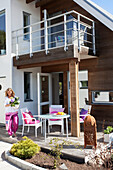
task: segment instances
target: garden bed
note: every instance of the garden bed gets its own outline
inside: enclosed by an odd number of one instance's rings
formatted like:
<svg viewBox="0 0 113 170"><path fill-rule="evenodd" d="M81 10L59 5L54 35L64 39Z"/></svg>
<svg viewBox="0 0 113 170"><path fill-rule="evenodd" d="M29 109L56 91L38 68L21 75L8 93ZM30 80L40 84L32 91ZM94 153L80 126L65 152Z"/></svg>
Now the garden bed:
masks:
<svg viewBox="0 0 113 170"><path fill-rule="evenodd" d="M48 169L54 169L54 158L53 156L49 156L49 155L43 152L41 152L37 154L30 159L26 159L26 161L35 165ZM68 169L69 170L76 170L74 169L80 170L82 169L87 170L91 170L96 169L92 167L85 164L78 164L74 162L70 161L66 159L60 159L59 162L59 166L64 163ZM58 167L57 170L59 169Z"/></svg>

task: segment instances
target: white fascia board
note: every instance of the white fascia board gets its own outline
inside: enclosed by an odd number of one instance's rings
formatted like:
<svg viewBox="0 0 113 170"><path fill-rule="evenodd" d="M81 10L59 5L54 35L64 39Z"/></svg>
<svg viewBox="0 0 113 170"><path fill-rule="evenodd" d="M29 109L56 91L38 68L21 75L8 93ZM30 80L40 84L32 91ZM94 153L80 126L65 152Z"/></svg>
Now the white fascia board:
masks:
<svg viewBox="0 0 113 170"><path fill-rule="evenodd" d="M107 12L105 13L104 14L104 9L103 11L99 10L102 8L97 8L97 5L93 5L95 4L90 2L92 1L86 0L72 0L88 12L98 20L111 30L113 31L113 18L108 15L107 16Z"/></svg>

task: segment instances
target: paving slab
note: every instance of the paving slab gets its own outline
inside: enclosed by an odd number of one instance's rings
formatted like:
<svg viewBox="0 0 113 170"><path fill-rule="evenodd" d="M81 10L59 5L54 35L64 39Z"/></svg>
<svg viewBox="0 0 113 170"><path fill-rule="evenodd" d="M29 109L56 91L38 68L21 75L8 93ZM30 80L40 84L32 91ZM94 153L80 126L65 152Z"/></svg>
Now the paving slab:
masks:
<svg viewBox="0 0 113 170"><path fill-rule="evenodd" d="M11 148L12 145L8 143L1 141L0 142L0 169L3 170L19 170L21 169L17 167L10 163L4 159L4 151L5 151Z"/></svg>

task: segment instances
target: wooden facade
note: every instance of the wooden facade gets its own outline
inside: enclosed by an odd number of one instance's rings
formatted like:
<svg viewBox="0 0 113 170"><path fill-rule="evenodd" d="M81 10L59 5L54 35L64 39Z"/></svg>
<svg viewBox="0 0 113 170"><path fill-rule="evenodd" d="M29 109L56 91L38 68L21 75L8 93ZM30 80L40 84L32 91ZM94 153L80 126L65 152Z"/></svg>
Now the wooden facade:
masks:
<svg viewBox="0 0 113 170"><path fill-rule="evenodd" d="M78 114L79 109L78 100L79 102L78 87L78 70L88 70L88 82L89 100L89 104L92 104L92 91L113 91L113 32L103 24L82 8L72 0L62 0L58 1L50 0L41 0L36 2L36 7L40 6L41 7L41 18L43 18L43 15L42 10L47 9L48 14L52 14L57 12L62 11L62 13L67 11L74 10L94 20L96 24L96 52L97 58L93 58L93 57L88 59L88 55L87 54L87 59L82 60L78 63L79 60L82 55L72 46L69 47L68 51L65 52L63 48L62 48L51 50L49 54L45 56L45 52L35 53L31 59L28 55L20 56L19 60L13 59L13 64L19 69L32 67L36 67L40 66L42 68L42 72L60 72L60 71L64 72L64 81L65 83L67 78L66 71L70 71L70 77L71 99L71 131L73 136L79 136L80 127L79 120L79 112ZM97 120L108 120L113 121L113 105L100 105L102 104L97 105L93 104L92 107L92 114L96 119ZM64 87L65 91L64 96L64 101L66 109L67 111L67 86L64 82ZM27 3L29 3L33 0L26 0Z"/></svg>

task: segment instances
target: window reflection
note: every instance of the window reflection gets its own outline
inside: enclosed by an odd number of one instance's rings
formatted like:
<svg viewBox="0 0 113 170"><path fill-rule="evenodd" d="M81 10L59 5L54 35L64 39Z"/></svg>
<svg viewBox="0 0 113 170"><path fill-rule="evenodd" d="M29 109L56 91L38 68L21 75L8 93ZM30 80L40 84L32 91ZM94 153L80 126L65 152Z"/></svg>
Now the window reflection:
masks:
<svg viewBox="0 0 113 170"><path fill-rule="evenodd" d="M30 78L31 77L30 74L32 74L28 72L24 72L24 101L31 100L31 92L30 88L31 90L30 85L31 87Z"/></svg>
<svg viewBox="0 0 113 170"><path fill-rule="evenodd" d="M92 94L92 102L95 103L108 103L113 102L113 91L93 91Z"/></svg>
<svg viewBox="0 0 113 170"><path fill-rule="evenodd" d="M30 14L23 12L23 26L27 28L24 28L24 40L29 40L30 38L30 33L29 35L30 29L29 27L26 27L30 25Z"/></svg>
<svg viewBox="0 0 113 170"><path fill-rule="evenodd" d="M6 53L6 31L5 18L5 11L1 11L0 14L0 55L5 55Z"/></svg>

